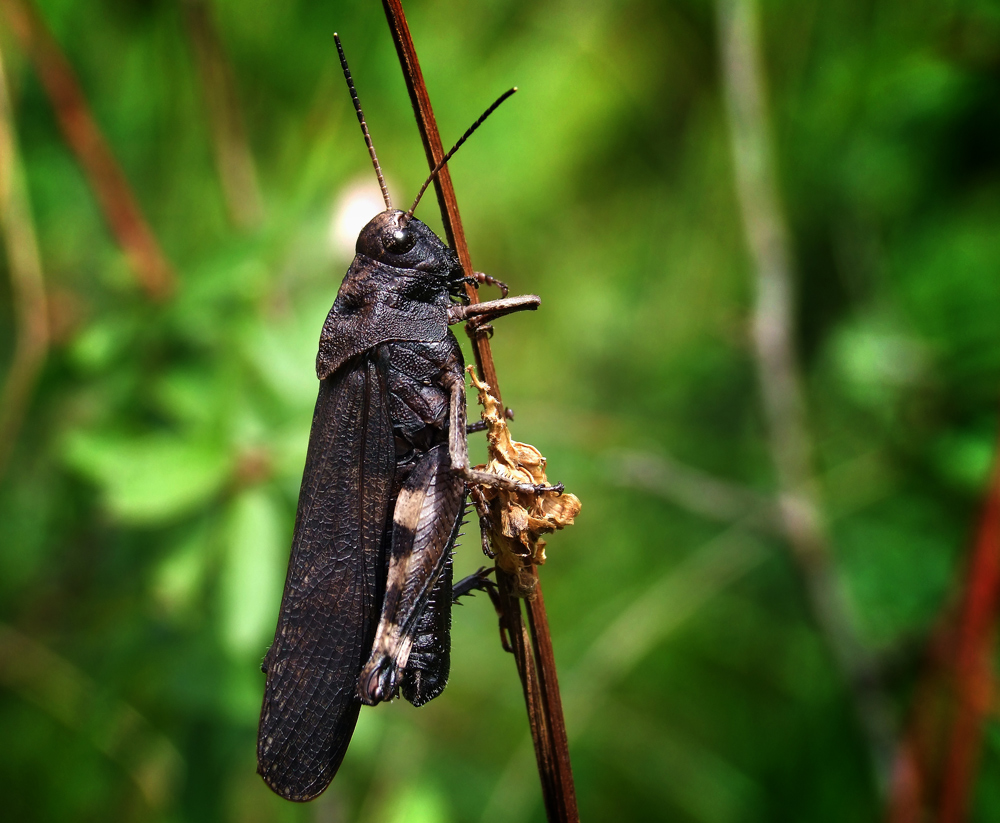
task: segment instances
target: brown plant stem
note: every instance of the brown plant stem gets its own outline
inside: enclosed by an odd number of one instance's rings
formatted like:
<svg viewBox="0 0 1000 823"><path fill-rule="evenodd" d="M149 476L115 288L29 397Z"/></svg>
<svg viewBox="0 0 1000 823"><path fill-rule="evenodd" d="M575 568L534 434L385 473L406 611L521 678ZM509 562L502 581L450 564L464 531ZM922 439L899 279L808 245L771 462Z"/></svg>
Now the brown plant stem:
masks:
<svg viewBox="0 0 1000 823"><path fill-rule="evenodd" d="M253 228L263 219L263 206L254 161L248 142L234 77L208 3L204 0L182 0L187 31L193 47L212 139L215 161L228 213L232 222L240 228Z"/></svg>
<svg viewBox="0 0 1000 823"><path fill-rule="evenodd" d="M3 475L48 351L50 337L44 279L31 214L30 204L21 169L13 113L2 56L0 51L0 233L3 237L11 280L16 329L13 358L0 394L0 476Z"/></svg>
<svg viewBox="0 0 1000 823"><path fill-rule="evenodd" d="M956 628L957 640L953 663L955 715L949 734L938 820L942 823L958 823L966 818L980 752L985 721L992 705L995 689L992 661L1000 599L1000 445L998 445L996 464L971 559Z"/></svg>
<svg viewBox="0 0 1000 823"><path fill-rule="evenodd" d="M886 791L893 741L891 712L872 656L858 638L850 605L838 581L812 466L813 452L806 416L804 396L793 340L794 314L792 261L787 227L782 213L771 144L755 0L717 0L722 80L738 196L756 292L753 320L753 340L772 457L778 481L779 513L785 537L802 580L816 622L849 689L867 742L879 791Z"/></svg>
<svg viewBox="0 0 1000 823"><path fill-rule="evenodd" d="M521 609L521 601L511 594L511 586L506 574L497 569L504 623L511 642L524 693L548 820L570 822L579 820L562 708L551 640L540 582L536 586L536 597L527 603L528 619L526 626ZM434 168L445 154L425 84L400 0L383 0L383 5L396 47L430 168ZM434 182L447 240L458 255L466 274L471 276L473 269L449 172L446 166L439 172ZM472 337L478 371L500 401L500 390L487 336L480 334ZM468 286L469 301L478 302L476 290Z"/></svg>
<svg viewBox="0 0 1000 823"><path fill-rule="evenodd" d="M175 276L146 221L124 175L91 113L73 69L30 0L0 0L0 6L13 32L33 64L41 82L49 97L65 139L76 156L96 197L108 226L122 249L139 284L150 297L157 299L165 298L174 286Z"/></svg>
<svg viewBox="0 0 1000 823"><path fill-rule="evenodd" d="M1000 603L1000 445L998 441L993 477L986 497L957 608L949 607L939 629L934 633L928 647L927 669L915 693L908 727L896 757L892 795L887 819L892 823L914 823L932 819L941 823L960 823L968 817L986 719L991 711L996 689L992 661Z"/></svg>

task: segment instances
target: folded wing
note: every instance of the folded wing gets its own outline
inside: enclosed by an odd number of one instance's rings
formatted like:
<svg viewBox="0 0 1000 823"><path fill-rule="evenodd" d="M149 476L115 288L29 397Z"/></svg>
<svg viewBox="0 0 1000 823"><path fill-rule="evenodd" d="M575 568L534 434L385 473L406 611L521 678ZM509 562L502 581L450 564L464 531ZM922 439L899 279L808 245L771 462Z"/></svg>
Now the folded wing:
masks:
<svg viewBox="0 0 1000 823"><path fill-rule="evenodd" d="M371 651L381 605L385 560L382 548L394 475L395 451L384 376L371 355L354 359L321 382L310 437L287 576L275 637L264 663L267 679L258 737L258 772L274 791L287 799L301 801L313 798L327 787L340 765L354 729L361 704L357 696L357 676Z"/></svg>

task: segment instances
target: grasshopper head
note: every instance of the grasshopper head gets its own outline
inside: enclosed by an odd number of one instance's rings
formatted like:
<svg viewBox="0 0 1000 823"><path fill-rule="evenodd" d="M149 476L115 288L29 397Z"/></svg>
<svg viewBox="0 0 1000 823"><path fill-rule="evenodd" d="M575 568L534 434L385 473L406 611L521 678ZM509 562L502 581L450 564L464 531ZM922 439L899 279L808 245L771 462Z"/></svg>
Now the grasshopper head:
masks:
<svg viewBox="0 0 1000 823"><path fill-rule="evenodd" d="M460 266L456 254L449 248L421 221L398 210L388 210L378 214L362 229L357 241L356 252L377 262L400 269L409 269L448 276Z"/></svg>

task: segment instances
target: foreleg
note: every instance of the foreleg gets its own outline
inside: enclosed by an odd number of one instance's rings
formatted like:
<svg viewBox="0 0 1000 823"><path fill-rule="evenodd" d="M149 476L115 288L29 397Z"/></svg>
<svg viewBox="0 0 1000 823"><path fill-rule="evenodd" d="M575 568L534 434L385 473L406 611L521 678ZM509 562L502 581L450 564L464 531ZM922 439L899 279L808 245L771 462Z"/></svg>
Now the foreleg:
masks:
<svg viewBox="0 0 1000 823"><path fill-rule="evenodd" d="M448 307L448 321L449 325L467 321L478 323L485 323L502 316L523 310L536 310L540 304L540 298L535 295L524 295L466 305L455 303Z"/></svg>

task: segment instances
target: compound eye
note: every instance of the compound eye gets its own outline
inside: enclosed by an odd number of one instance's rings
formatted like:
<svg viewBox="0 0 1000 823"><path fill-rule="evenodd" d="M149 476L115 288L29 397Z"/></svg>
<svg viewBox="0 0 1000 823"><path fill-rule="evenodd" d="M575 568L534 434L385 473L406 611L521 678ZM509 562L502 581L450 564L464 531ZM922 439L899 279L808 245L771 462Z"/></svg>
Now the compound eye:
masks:
<svg viewBox="0 0 1000 823"><path fill-rule="evenodd" d="M386 250L394 254L403 254L412 249L416 241L416 235L407 228L401 228L383 237L383 244Z"/></svg>

